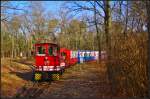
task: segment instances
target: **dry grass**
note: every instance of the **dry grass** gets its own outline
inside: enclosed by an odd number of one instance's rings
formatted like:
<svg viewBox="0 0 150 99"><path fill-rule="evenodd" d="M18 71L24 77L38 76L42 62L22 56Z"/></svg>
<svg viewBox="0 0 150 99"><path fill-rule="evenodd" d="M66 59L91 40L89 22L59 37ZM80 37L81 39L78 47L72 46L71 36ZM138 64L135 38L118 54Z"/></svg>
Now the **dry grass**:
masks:
<svg viewBox="0 0 150 99"><path fill-rule="evenodd" d="M30 68L26 65L18 63L11 61L10 63L10 59L1 59L1 92L2 96L0 97L11 97L16 94L17 90L24 85L27 81L21 78L14 73L16 72L21 72L30 71Z"/></svg>
<svg viewBox="0 0 150 99"><path fill-rule="evenodd" d="M23 86L26 81L25 81L17 76L13 74L7 73L3 74L2 73L1 80L2 95L5 96L10 97L16 94L16 91L22 86Z"/></svg>
<svg viewBox="0 0 150 99"><path fill-rule="evenodd" d="M147 79L146 69L147 59L147 35L145 34L138 34L140 35L134 34L129 34L127 38L125 39L116 39L114 48L113 48L112 52L113 60L112 64L114 73L113 72L115 83L116 81L117 90L129 96L142 96L140 97L146 96L147 92L147 84L148 86Z"/></svg>
<svg viewBox="0 0 150 99"><path fill-rule="evenodd" d="M103 64L98 64L94 62L90 62L90 63L77 64L73 66L72 66L66 70L66 71L63 75L60 81L55 82L53 83L46 89L44 91L40 96L40 98L57 98L55 99L64 98L64 99L71 98L83 98L85 99L90 97L92 99L98 99L104 97L111 97L110 86L107 79L106 70L106 66Z"/></svg>

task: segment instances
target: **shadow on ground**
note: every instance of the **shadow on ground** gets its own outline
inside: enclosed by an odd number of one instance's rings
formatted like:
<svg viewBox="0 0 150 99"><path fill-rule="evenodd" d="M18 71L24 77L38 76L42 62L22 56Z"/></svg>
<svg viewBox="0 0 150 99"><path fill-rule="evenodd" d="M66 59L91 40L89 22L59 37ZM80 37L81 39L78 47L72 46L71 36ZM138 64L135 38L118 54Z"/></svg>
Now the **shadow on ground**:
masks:
<svg viewBox="0 0 150 99"><path fill-rule="evenodd" d="M11 72L9 73L14 74L20 78L27 81L33 81L32 76L33 78L33 72L31 71L27 71L29 72Z"/></svg>
<svg viewBox="0 0 150 99"><path fill-rule="evenodd" d="M20 78L24 80L29 81L35 82L33 78L34 76L34 71L29 71L27 72L11 72L9 73L14 74ZM52 82L53 80L52 81L51 77L47 78L46 78L39 81L37 82Z"/></svg>

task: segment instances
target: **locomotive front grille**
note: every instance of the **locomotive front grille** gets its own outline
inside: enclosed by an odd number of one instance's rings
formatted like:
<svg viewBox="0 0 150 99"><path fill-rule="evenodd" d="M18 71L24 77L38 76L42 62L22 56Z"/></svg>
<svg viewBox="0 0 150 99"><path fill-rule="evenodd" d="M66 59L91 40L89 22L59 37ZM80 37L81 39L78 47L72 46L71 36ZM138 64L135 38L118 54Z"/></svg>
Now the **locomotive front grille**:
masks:
<svg viewBox="0 0 150 99"><path fill-rule="evenodd" d="M57 71L61 70L61 67L59 66L37 66L40 68L37 68L37 71Z"/></svg>

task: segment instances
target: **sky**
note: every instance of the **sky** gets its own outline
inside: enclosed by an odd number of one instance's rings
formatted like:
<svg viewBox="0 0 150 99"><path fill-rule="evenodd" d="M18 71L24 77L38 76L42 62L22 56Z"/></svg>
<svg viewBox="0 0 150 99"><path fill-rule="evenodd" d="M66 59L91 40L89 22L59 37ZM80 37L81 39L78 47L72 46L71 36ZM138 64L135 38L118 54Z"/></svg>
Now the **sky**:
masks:
<svg viewBox="0 0 150 99"><path fill-rule="evenodd" d="M32 1L33 3L36 2L42 2L44 6L45 10L45 14L49 16L48 14L49 12L51 16L55 18L59 18L58 19L60 18L59 12L60 14L60 8L67 2L74 2L72 1ZM32 2L30 1L11 1L11 5L15 6L18 5L18 8L25 9L27 9L28 5L29 7L29 2ZM72 17L70 14L69 12L69 14L73 20L74 18L77 19L83 18L79 16L89 15L91 17L93 16L93 12L88 12L90 11L86 12L84 10L84 14L83 12L80 12L76 14L76 12L74 12L70 13L74 16ZM11 10L8 12L14 13L18 15L18 14L22 14L23 11L19 10ZM81 3L84 4L91 6L90 3L84 3L87 1L82 2L84 1L78 1L80 5ZM73 6L73 3L69 3L69 6ZM104 14L104 12L102 11L100 11L103 16ZM115 2L111 2L113 6L113 4ZM27 10L30 11L30 8ZM101 10L103 9L98 9ZM30 12L29 13L30 15Z"/></svg>
<svg viewBox="0 0 150 99"><path fill-rule="evenodd" d="M60 8L61 7L63 6L65 2L72 2L73 1L40 1L43 2L44 7L46 10L46 15L48 11L49 12L56 18L59 18L59 14ZM17 4L18 6L18 8L25 9L25 7L27 7L29 3L30 2L32 1L30 1L11 1L12 5L16 6ZM8 12L12 13L16 12L14 13L19 14L21 13L21 10L11 10ZM76 14L75 18L77 19L81 18L80 15L84 14L80 12L81 13ZM92 18L93 14L92 12L88 12L87 16L88 15L90 15ZM113 4L114 3L116 2L111 2L112 6ZM123 11L125 11L125 8L122 8ZM83 1L77 1L81 3ZM70 3L70 7L71 6L73 5ZM102 10L101 12L103 14L104 14ZM75 15L75 12L72 13ZM33 1L33 2L37 2L35 1ZM38 2L40 2L39 0ZM84 3L85 5L85 2ZM73 20L73 17L72 18Z"/></svg>
<svg viewBox="0 0 150 99"><path fill-rule="evenodd" d="M44 1L44 3L48 11L49 10L53 12L53 13L57 13L59 10L59 9L61 6L65 1Z"/></svg>
<svg viewBox="0 0 150 99"><path fill-rule="evenodd" d="M54 16L59 17L60 6L61 8L63 6L65 2L72 2L70 1L42 1L43 4L45 9L46 9L46 12L49 12L53 14ZM27 7L30 1L11 1L11 4L14 6L18 5L18 8L20 8L23 9L21 8L26 9L25 7ZM9 12L19 14L23 12L20 10L21 11L17 10L10 10ZM81 15L80 14L80 13L76 15L77 16ZM73 4L70 3L69 5L71 6ZM37 1L32 1L35 2Z"/></svg>
<svg viewBox="0 0 150 99"><path fill-rule="evenodd" d="M53 13L58 12L60 7L65 1L42 1L44 5L44 7L45 7L47 11L52 11ZM11 3L13 6L17 6L18 4L18 8L24 8L22 7L27 6L30 1L11 1ZM35 2L37 1L32 1Z"/></svg>
<svg viewBox="0 0 150 99"><path fill-rule="evenodd" d="M50 12L55 15L58 16L58 14L61 6L62 7L63 6L65 2L73 2L71 1L31 1L34 2L42 2L47 12ZM24 5L25 6L28 6L29 2L32 2L30 1L11 1L12 5L16 6L17 4L18 6L18 8L22 8L25 9ZM13 11L18 14L19 13L22 11L11 10L10 12ZM81 3L83 1L77 1ZM73 5L71 3L68 5ZM112 1L111 3L113 3ZM103 12L102 10L101 12ZM85 5L85 2L84 3Z"/></svg>

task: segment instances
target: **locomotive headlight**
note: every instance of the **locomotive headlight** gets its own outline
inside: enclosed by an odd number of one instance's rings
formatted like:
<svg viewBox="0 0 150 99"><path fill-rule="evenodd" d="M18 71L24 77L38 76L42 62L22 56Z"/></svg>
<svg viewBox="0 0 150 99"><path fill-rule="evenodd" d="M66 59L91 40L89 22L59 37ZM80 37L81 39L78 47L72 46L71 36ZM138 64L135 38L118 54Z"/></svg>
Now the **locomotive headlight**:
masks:
<svg viewBox="0 0 150 99"><path fill-rule="evenodd" d="M48 57L45 57L44 59L44 63L45 65L49 65L50 61L49 62Z"/></svg>
<svg viewBox="0 0 150 99"><path fill-rule="evenodd" d="M45 60L48 60L48 57L45 57Z"/></svg>

